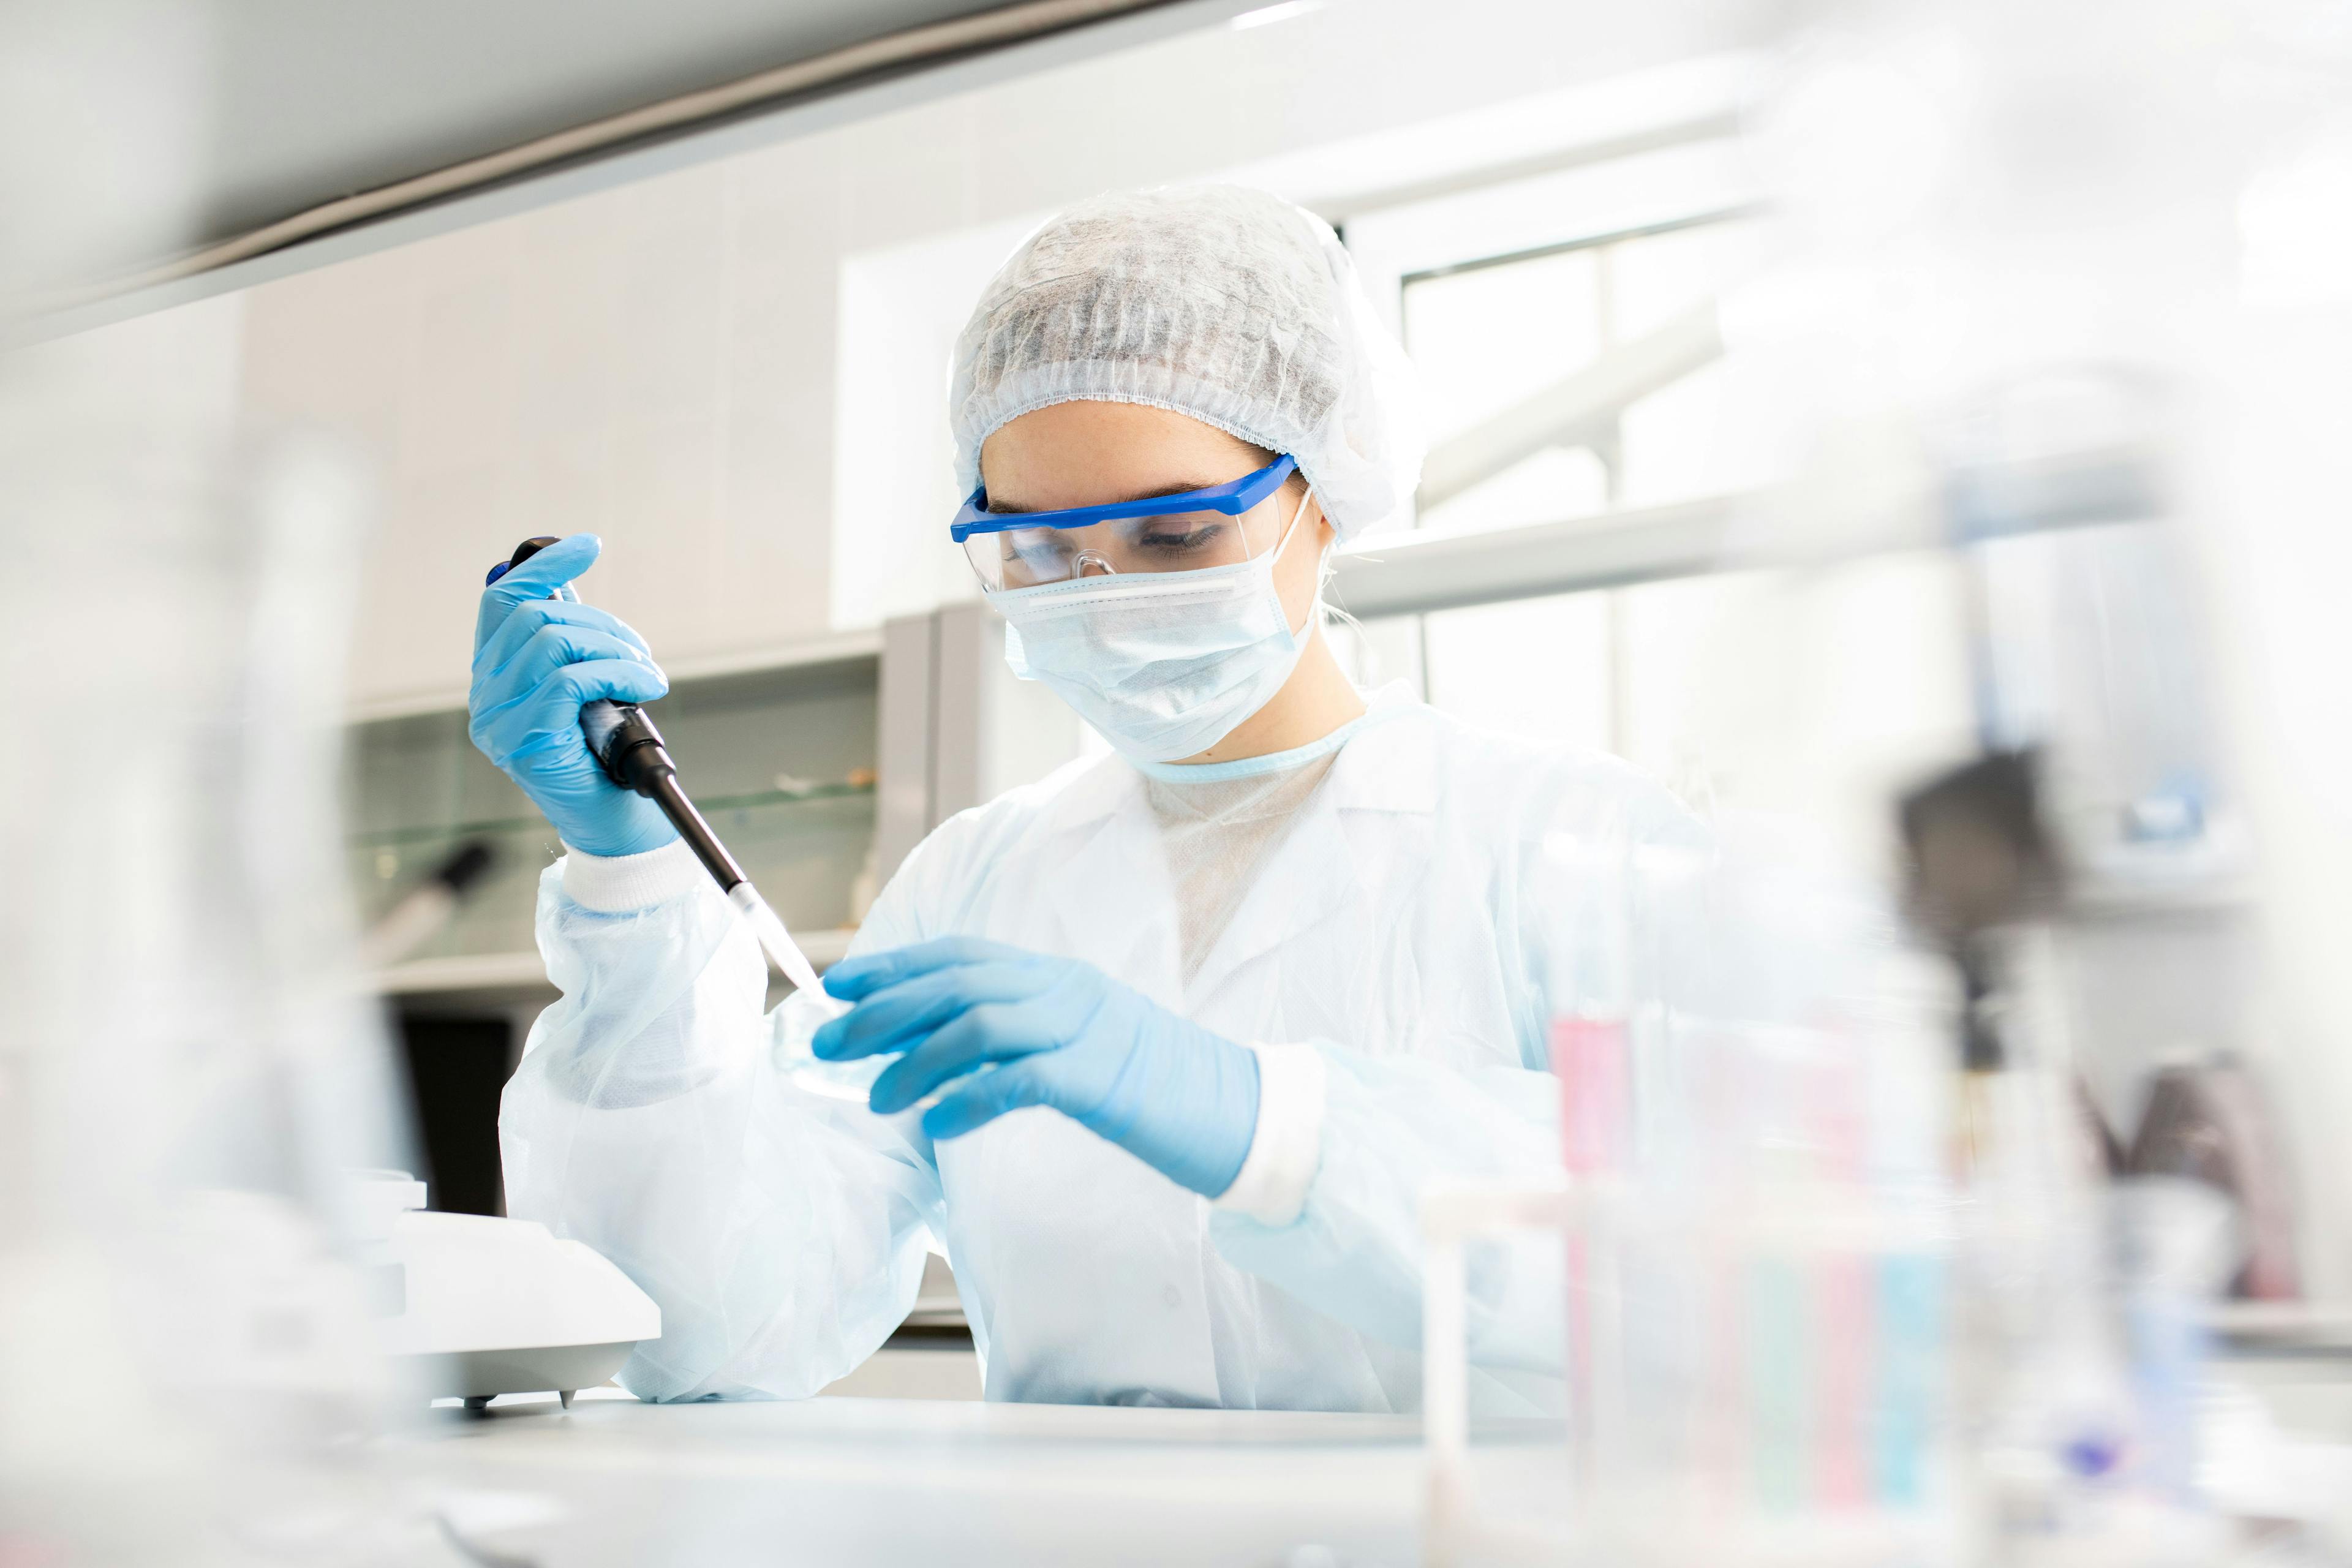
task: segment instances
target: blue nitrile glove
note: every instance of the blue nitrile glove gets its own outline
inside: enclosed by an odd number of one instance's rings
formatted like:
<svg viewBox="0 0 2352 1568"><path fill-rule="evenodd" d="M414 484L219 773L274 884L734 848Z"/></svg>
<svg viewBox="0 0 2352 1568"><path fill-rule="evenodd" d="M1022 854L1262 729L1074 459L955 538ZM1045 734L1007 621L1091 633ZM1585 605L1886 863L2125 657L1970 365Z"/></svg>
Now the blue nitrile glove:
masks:
<svg viewBox="0 0 2352 1568"><path fill-rule="evenodd" d="M589 752L579 722L582 705L603 697L627 702L646 702L666 695L668 684L641 637L614 616L578 602L566 585L597 560L602 542L593 534L579 532L543 549L484 589L478 618L469 698L469 734L475 745L522 789L572 847L597 856L623 856L656 848L677 837L676 830L652 802L614 784Z"/></svg>
<svg viewBox="0 0 2352 1568"><path fill-rule="evenodd" d="M873 1082L868 1101L877 1113L894 1113L951 1084L921 1120L926 1133L944 1141L972 1131L1011 1110L1049 1105L1195 1192L1213 1198L1227 1190L1239 1172L1255 1132L1260 1091L1255 1053L1177 1016L1086 963L973 938L950 937L843 960L824 976L826 992L856 1006L816 1030L812 1053L829 1061L904 1052Z"/></svg>

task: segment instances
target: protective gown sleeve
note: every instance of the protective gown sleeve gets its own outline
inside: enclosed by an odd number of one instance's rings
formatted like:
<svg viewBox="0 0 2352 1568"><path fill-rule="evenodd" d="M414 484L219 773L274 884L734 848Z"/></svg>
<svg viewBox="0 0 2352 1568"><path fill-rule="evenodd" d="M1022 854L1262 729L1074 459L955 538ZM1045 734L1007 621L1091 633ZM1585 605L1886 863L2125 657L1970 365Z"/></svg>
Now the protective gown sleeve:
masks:
<svg viewBox="0 0 2352 1568"><path fill-rule="evenodd" d="M1561 1171L1560 1086L1547 1066L1550 1012L1580 999L1654 1016L1668 983L1662 960L1690 928L1689 871L1707 856L1706 832L1665 791L1611 763L1598 804L1589 787L1559 792L1528 815L1509 873L1496 878L1495 921L1502 974L1514 997L1517 1039L1494 1043L1509 1065L1464 1068L1409 1056L1371 1056L1334 1039L1262 1047L1260 1131L1234 1188L1213 1204L1210 1234L1228 1260L1372 1338L1410 1350L1421 1348L1423 1283L1420 1202L1433 1184L1454 1182L1540 1182ZM1563 1372L1564 1250L1558 1234L1516 1233L1465 1248L1466 1356L1473 1368L1550 1381Z"/></svg>
<svg viewBox="0 0 2352 1568"><path fill-rule="evenodd" d="M878 1118L859 1103L801 1090L775 1064L780 1039L812 1030L824 1014L797 994L762 1019L767 967L749 929L679 843L644 855L606 858L573 854L542 877L537 910L538 943L562 999L541 1014L501 1100L500 1132L509 1212L595 1247L648 1292L662 1310L662 1337L637 1348L619 1376L631 1392L651 1400L809 1395L858 1365L898 1324L912 1303L941 1201L933 1152L911 1116ZM919 940L904 890L893 885L859 931L856 951Z"/></svg>

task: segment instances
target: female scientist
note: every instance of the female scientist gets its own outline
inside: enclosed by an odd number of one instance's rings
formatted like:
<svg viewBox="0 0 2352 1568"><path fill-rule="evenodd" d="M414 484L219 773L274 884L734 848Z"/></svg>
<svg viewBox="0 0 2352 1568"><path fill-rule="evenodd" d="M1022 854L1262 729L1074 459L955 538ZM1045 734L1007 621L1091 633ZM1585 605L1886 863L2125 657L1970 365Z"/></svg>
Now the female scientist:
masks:
<svg viewBox="0 0 2352 1568"><path fill-rule="evenodd" d="M546 596L595 559L589 535L550 547L485 592L473 667L472 737L557 826L569 851L541 881L537 934L562 999L540 1016L501 1107L509 1208L602 1250L658 1300L665 1332L633 1356L621 1381L645 1398L808 1395L859 1364L908 1310L932 1237L950 1258L992 1399L1368 1411L1416 1409L1420 1397L1418 1198L1433 1178L1522 1176L1558 1167L1558 1085L1546 1071L1548 1016L1577 994L1623 905L1602 868L1697 831L1670 796L1622 764L1474 731L1394 689L1360 695L1323 637L1319 594L1328 551L1404 507L1419 466L1399 349L1372 321L1343 248L1320 220L1263 193L1206 186L1108 196L1066 213L1029 238L987 288L957 346L950 401L964 505L950 526L1003 618L1014 672L1047 683L1117 749L945 822L898 868L824 988L851 1009L795 996L763 1020L764 961L751 933L651 804L608 785L583 748L577 713L585 700L651 700L667 689L643 641L610 614ZM1500 1413L1559 1409L1560 1299L1556 1242L1474 1270L1470 1352L1475 1407ZM822 1059L887 1061L864 1102L812 1092L791 1071L804 1048Z"/></svg>

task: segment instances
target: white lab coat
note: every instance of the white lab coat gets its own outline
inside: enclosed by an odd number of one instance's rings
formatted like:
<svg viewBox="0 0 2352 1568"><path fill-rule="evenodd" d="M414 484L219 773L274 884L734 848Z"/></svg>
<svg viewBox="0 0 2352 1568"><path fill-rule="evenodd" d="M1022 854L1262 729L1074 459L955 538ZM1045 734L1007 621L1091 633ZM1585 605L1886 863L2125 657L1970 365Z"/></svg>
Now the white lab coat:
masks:
<svg viewBox="0 0 2352 1568"><path fill-rule="evenodd" d="M1114 757L1076 765L944 823L908 858L856 936L856 952L961 932L1080 958L1236 1042L1312 1046L1323 1066L1317 1104L1266 1107L1316 1138L1301 1206L1285 1224L1217 1208L1054 1111L1030 1108L934 1148L909 1114L887 1119L795 1086L775 1065L791 1017L761 1018L765 966L750 933L680 846L622 859L572 856L542 879L538 937L562 1000L541 1016L501 1108L509 1208L610 1256L660 1303L665 1333L630 1360L622 1381L646 1398L809 1394L856 1366L891 1332L913 1300L928 1240L941 1242L955 1271L992 1399L1370 1411L1413 1411L1420 1400L1418 1195L1433 1177L1533 1175L1559 1164L1557 1084L1545 1069L1548 1016L1587 1001L1626 1004L1623 932L1641 899L1616 872L1644 845L1698 846L1700 830L1667 792L1612 758L1559 752L1470 729L1391 689L1344 746L1189 986L1181 984L1175 909L1157 823L1134 768ZM1554 1413L1560 1405L1558 1240L1473 1262L1473 1405L1486 1413ZM1616 955L1595 980L1594 950Z"/></svg>

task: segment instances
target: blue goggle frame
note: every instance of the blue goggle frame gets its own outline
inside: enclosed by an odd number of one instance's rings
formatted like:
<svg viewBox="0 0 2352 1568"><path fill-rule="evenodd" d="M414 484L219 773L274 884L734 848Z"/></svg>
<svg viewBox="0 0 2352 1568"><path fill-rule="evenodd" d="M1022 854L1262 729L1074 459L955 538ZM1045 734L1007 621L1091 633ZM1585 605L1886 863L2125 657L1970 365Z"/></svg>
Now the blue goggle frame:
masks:
<svg viewBox="0 0 2352 1568"><path fill-rule="evenodd" d="M984 488L976 489L960 509L950 526L950 538L960 545L973 535L1038 528L1075 529L1119 519L1211 511L1236 517L1259 504L1297 469L1296 460L1286 453L1264 468L1223 484L1171 495L1086 507L1023 513L990 513Z"/></svg>

